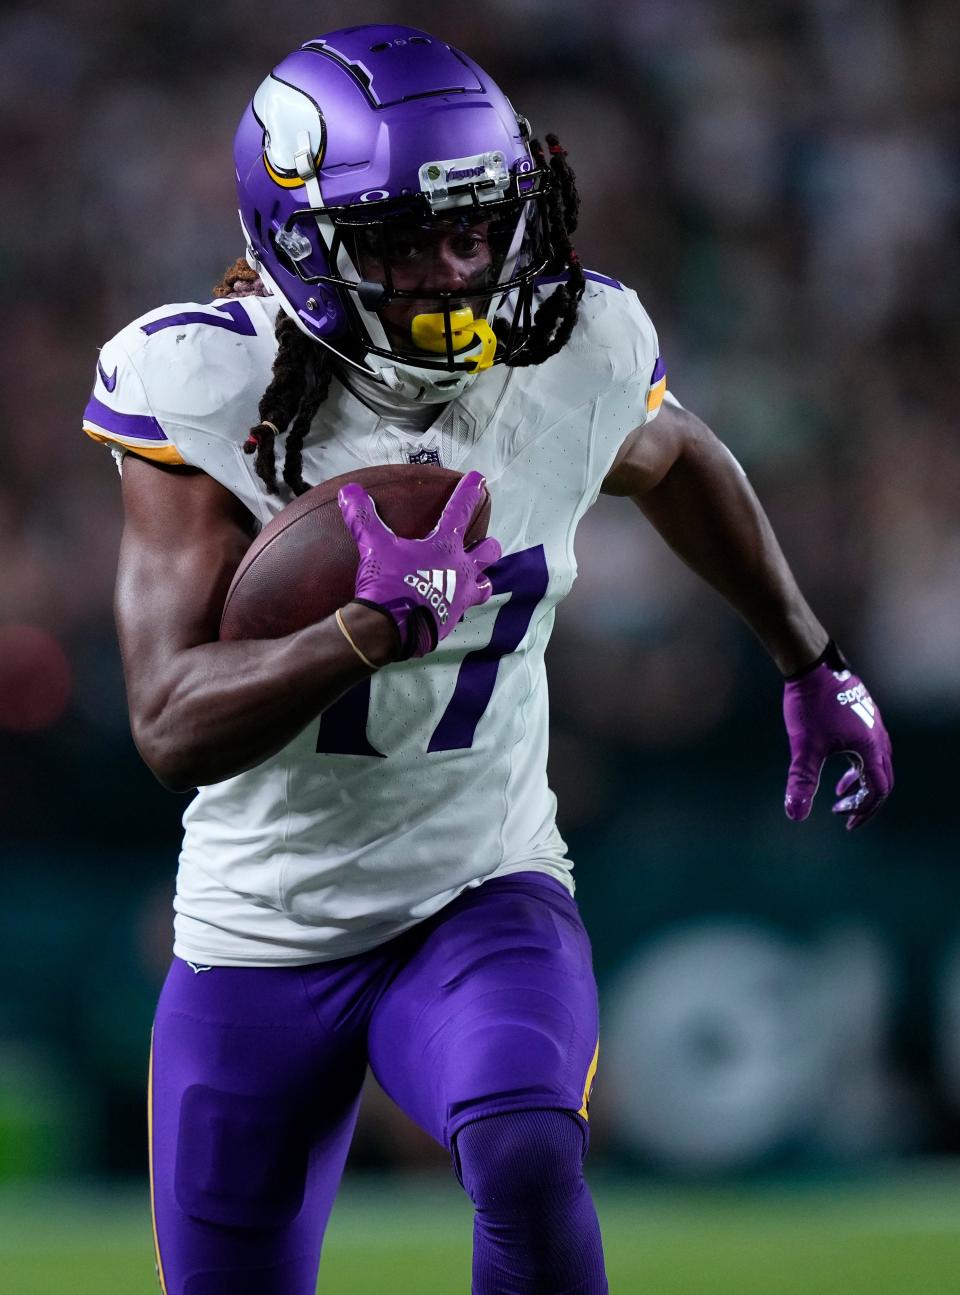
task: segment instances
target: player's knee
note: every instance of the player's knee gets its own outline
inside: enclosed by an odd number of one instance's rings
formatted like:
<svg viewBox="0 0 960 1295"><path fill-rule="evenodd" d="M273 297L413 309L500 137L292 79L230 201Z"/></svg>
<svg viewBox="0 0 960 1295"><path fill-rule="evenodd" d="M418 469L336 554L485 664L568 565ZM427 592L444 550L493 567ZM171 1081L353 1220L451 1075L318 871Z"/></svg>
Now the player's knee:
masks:
<svg viewBox="0 0 960 1295"><path fill-rule="evenodd" d="M461 1182L478 1210L513 1205L535 1210L538 1202L556 1201L557 1197L575 1193L581 1188L585 1137L583 1125L570 1113L558 1109L511 1112L479 1119L463 1127L455 1139L455 1161Z"/></svg>
<svg viewBox="0 0 960 1295"><path fill-rule="evenodd" d="M186 1089L181 1103L175 1176L175 1194L180 1208L193 1219L233 1228L272 1229L289 1225L303 1206L307 1173L307 1137L297 1137L289 1112L266 1098L223 1092L199 1084Z"/></svg>

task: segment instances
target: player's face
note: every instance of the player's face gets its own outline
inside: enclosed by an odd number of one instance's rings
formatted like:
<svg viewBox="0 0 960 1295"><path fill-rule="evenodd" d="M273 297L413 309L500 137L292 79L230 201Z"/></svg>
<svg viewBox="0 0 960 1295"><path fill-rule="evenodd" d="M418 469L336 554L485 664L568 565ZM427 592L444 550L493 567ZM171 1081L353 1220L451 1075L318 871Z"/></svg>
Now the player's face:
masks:
<svg viewBox="0 0 960 1295"><path fill-rule="evenodd" d="M494 259L489 240L490 221L460 218L447 221L436 221L427 226L414 223L385 227L382 239L377 235L364 236L359 248L360 273L368 280L383 283L387 281L386 266L395 289L411 292L423 292L423 298L406 298L390 303L377 312L387 333L395 343L410 347L411 323L416 315L437 311L437 293L452 293L451 308L455 309L461 304L470 305L476 318L486 309L486 302L476 298L460 301L456 294L480 291L491 281Z"/></svg>

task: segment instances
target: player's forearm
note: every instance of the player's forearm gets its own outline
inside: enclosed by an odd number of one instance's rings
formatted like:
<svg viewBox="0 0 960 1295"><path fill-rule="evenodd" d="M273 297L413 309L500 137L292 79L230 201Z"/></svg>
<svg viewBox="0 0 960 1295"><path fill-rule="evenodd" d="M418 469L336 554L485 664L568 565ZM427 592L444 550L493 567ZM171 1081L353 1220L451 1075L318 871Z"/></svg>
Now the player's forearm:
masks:
<svg viewBox="0 0 960 1295"><path fill-rule="evenodd" d="M757 635L782 673L789 675L815 660L825 646L829 636L801 593L757 497L736 461L707 427L692 416L682 452L661 482L634 500L677 555L730 602Z"/></svg>
<svg viewBox="0 0 960 1295"><path fill-rule="evenodd" d="M167 679L156 681L149 690L130 691L131 722L137 747L158 779L171 790L184 790L221 781L253 767L275 754L348 689L371 674L332 618L281 639L209 643L183 650L171 659ZM390 661L397 650L396 629L381 613L353 603L341 614L355 642L374 665Z"/></svg>

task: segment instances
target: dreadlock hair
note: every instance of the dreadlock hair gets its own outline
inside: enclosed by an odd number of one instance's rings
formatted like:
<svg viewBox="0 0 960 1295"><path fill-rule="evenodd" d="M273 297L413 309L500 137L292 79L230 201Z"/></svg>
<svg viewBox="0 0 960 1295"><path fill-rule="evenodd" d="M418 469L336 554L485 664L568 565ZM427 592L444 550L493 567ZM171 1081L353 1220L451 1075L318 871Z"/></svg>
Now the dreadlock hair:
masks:
<svg viewBox="0 0 960 1295"><path fill-rule="evenodd" d="M580 200L574 173L567 160L567 153L555 135L548 133L545 137L550 157L548 164L539 139L531 139L529 146L534 161L539 168L549 168L553 182L547 198L547 232L552 254L547 270L567 274L567 279L541 304L534 317L530 334L524 349L507 362L512 367L539 364L558 352L569 340L576 322L578 306L586 285L578 255L570 240L577 227L580 207ZM504 341L509 328L505 321L499 321Z"/></svg>
<svg viewBox="0 0 960 1295"><path fill-rule="evenodd" d="M221 279L212 289L212 296L219 298L250 295L267 295L258 274L248 263L244 257L237 259L224 273Z"/></svg>
<svg viewBox="0 0 960 1295"><path fill-rule="evenodd" d="M259 423L252 427L243 447L246 454L256 454L256 472L272 494L280 493L276 470L276 437L287 436L282 474L284 482L296 496L310 488L302 476L302 447L317 409L327 397L333 373L330 353L305 335L291 318L280 310L275 330L278 343L272 378L258 404ZM546 134L549 163L539 140L530 139L530 151L537 166L550 169L553 182L546 201L547 235L552 255L547 270L568 276L536 311L525 347L508 362L512 366L538 365L556 353L568 342L576 322L578 306L586 285L579 259L569 239L577 228L580 200L573 171L568 162L566 151L554 134ZM258 275L242 257L235 260L212 291L217 298L269 294ZM495 321L494 328L502 342L510 330L506 321Z"/></svg>
<svg viewBox="0 0 960 1295"><path fill-rule="evenodd" d="M276 437L287 435L282 476L294 495L300 495L310 488L302 477L302 448L316 411L327 396L333 372L328 351L303 334L294 321L281 311L278 316L275 332L278 342L271 380L258 403L260 422L251 428L243 447L245 454L256 454L256 471L271 493L280 493L276 472ZM212 292L217 297L268 294L257 273L241 257L226 272Z"/></svg>

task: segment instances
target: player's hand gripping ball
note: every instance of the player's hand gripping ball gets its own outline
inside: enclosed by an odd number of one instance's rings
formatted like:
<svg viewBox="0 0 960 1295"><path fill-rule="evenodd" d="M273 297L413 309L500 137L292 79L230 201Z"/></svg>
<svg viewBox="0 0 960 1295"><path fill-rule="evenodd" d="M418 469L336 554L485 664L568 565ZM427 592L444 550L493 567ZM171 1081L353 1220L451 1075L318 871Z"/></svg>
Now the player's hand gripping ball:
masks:
<svg viewBox="0 0 960 1295"><path fill-rule="evenodd" d="M793 821L802 821L809 815L825 761L831 754L848 754L852 763L834 789L838 798L832 812L845 817L847 831L860 827L879 811L893 787L891 744L878 708L861 680L851 670L841 652L831 642L821 662L785 684L783 710L792 755L785 797L785 813Z"/></svg>
<svg viewBox="0 0 960 1295"><path fill-rule="evenodd" d="M355 598L360 555L354 537L343 521L338 501L341 486L357 482L373 500L380 518L395 536L413 540L429 535L462 477L458 472L432 465L393 465L357 469L319 484L290 503L265 526L242 559L227 593L220 628L221 640L275 639L286 636L327 618ZM490 514L490 496L482 486L471 497L479 501L460 542L466 550L485 537ZM447 563L430 560L431 583L434 569L445 570ZM493 560L489 548L479 552L479 563ZM414 596L409 586L402 586L404 596Z"/></svg>
<svg viewBox="0 0 960 1295"><path fill-rule="evenodd" d="M457 484L434 529L422 539L404 539L395 534L379 516L375 503L361 485L352 482L341 487L338 500L344 521L357 543L360 557L354 597L385 610L397 626L401 646L400 659L424 656L449 635L469 608L486 602L493 590L484 569L501 558L501 547L492 536L466 546L465 536L483 500L486 484L481 473L472 470Z"/></svg>

